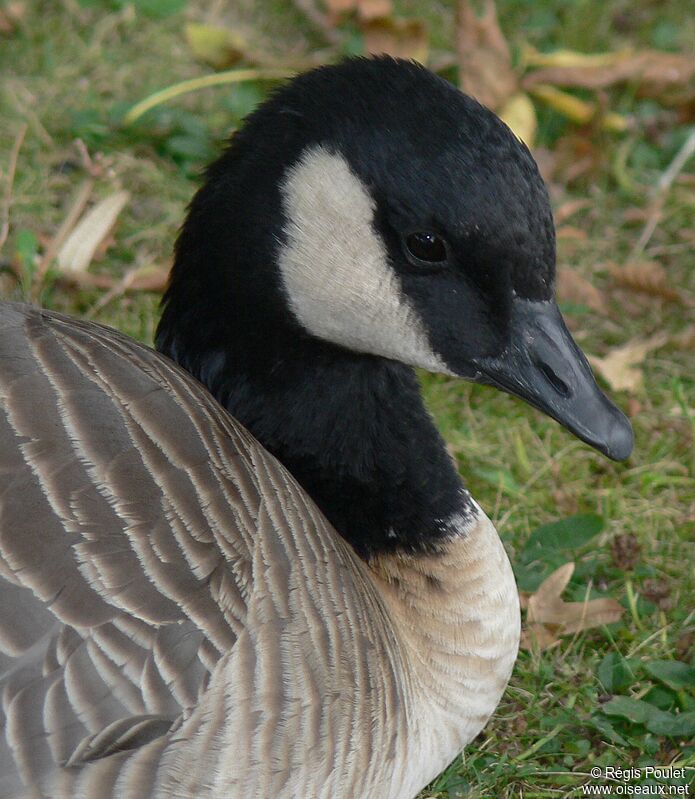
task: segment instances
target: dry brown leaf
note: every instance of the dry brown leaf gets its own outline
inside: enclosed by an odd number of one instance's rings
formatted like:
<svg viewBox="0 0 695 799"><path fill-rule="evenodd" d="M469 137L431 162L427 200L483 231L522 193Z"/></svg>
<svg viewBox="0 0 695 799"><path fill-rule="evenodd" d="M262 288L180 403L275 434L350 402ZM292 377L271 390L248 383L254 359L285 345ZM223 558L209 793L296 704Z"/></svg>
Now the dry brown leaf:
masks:
<svg viewBox="0 0 695 799"><path fill-rule="evenodd" d="M608 264L608 270L616 286L636 292L658 297L671 302L682 302L682 295L669 285L666 272L662 265L654 261L643 261L620 266L613 264Z"/></svg>
<svg viewBox="0 0 695 799"><path fill-rule="evenodd" d="M574 571L574 563L570 562L565 564L552 573L527 600L527 622L521 645L526 648L538 647L547 648L557 643L560 636L569 635L588 629L617 621L624 611L621 605L611 598L603 598L581 602L565 602L561 597Z"/></svg>
<svg viewBox="0 0 695 799"><path fill-rule="evenodd" d="M643 339L636 339L612 350L604 357L588 356L588 360L606 381L613 390L637 391L643 385L643 373L638 367L644 360L649 353L665 345L669 339L668 333L662 331Z"/></svg>
<svg viewBox="0 0 695 799"><path fill-rule="evenodd" d="M358 16L365 21L388 18L393 16L393 3L389 0L357 0L356 4Z"/></svg>
<svg viewBox="0 0 695 799"><path fill-rule="evenodd" d="M597 145L595 137L588 136L584 133L573 132L561 137L554 145L553 152L555 160L554 179L565 193L567 186L579 177L591 173L599 174L605 170L605 148L601 148Z"/></svg>
<svg viewBox="0 0 695 799"><path fill-rule="evenodd" d="M650 216L650 208L645 208L629 207L623 213L623 218L626 223L644 223Z"/></svg>
<svg viewBox="0 0 695 799"><path fill-rule="evenodd" d="M87 272L69 272L61 275L61 280L75 286L101 289L107 291L141 291L162 292L166 287L170 272L171 264L162 266L151 264L129 270L123 277L117 277L107 274L94 274Z"/></svg>
<svg viewBox="0 0 695 799"><path fill-rule="evenodd" d="M559 226L565 222L579 211L589 208L593 205L593 201L587 198L580 198L578 199L568 200L558 207L554 213L554 217L556 226Z"/></svg>
<svg viewBox="0 0 695 799"><path fill-rule="evenodd" d="M138 267L129 271L124 278L124 289L131 291L141 291L160 292L164 290L168 283L171 268L171 264L163 266L152 264Z"/></svg>
<svg viewBox="0 0 695 799"><path fill-rule="evenodd" d="M575 567L574 562L568 562L557 569L548 576L528 599L527 622L554 623L562 623L552 617L552 612L558 604L564 604L560 597L570 580ZM549 612L551 617L548 617Z"/></svg>
<svg viewBox="0 0 695 799"><path fill-rule="evenodd" d="M498 22L494 0L486 0L483 17L478 17L469 0L459 0L456 25L457 51L459 66L459 83L462 90L494 110L500 109L518 90L518 76L512 67L510 50Z"/></svg>
<svg viewBox="0 0 695 799"><path fill-rule="evenodd" d="M12 35L17 28L18 24L22 21L26 13L26 4L23 2L8 2L0 10L0 35L8 36Z"/></svg>
<svg viewBox="0 0 695 799"><path fill-rule="evenodd" d="M564 302L586 306L597 313L605 313L607 309L605 297L592 283L575 270L567 267L560 267L557 271L557 293L560 300Z"/></svg>
<svg viewBox="0 0 695 799"><path fill-rule="evenodd" d="M635 534L622 534L616 536L611 543L612 561L614 566L622 571L635 569L634 568L640 560L642 549Z"/></svg>
<svg viewBox="0 0 695 799"><path fill-rule="evenodd" d="M569 239L583 241L588 238L587 232L583 229L568 225L562 225L556 229L556 237L559 239Z"/></svg>
<svg viewBox="0 0 695 799"><path fill-rule="evenodd" d="M337 20L352 13L356 13L359 18L364 21L388 18L393 16L394 9L392 0L324 0L324 5L333 18Z"/></svg>
<svg viewBox="0 0 695 799"><path fill-rule="evenodd" d="M367 52L373 55L386 54L399 58L412 59L424 64L427 60L429 51L429 40L427 27L423 21L414 19L380 18L376 19L361 21L360 26Z"/></svg>
<svg viewBox="0 0 695 799"><path fill-rule="evenodd" d="M560 643L560 638L549 628L542 624L533 624L526 627L522 630L520 641L520 648L528 650L542 650L549 649Z"/></svg>
<svg viewBox="0 0 695 799"><path fill-rule="evenodd" d="M612 54L611 63L594 63L590 61L580 64L550 66L533 71L524 76L522 83L524 89L528 90L541 84L549 84L554 86L577 87L596 90L624 82L638 83L640 95L678 104L688 98L692 99L695 95L695 58L686 55L649 50L635 53Z"/></svg>
<svg viewBox="0 0 695 799"><path fill-rule="evenodd" d="M14 24L7 13L2 9L0 9L0 35L6 36L10 36L14 32L15 28Z"/></svg>
<svg viewBox="0 0 695 799"><path fill-rule="evenodd" d="M357 4L357 0L323 0L323 3L329 13L336 16L341 16L353 12L356 8Z"/></svg>
<svg viewBox="0 0 695 799"><path fill-rule="evenodd" d="M674 337L674 345L680 350L690 350L695 349L695 324L693 324Z"/></svg>
<svg viewBox="0 0 695 799"><path fill-rule="evenodd" d="M125 191L118 191L103 199L82 217L60 248L57 255L57 261L59 269L64 272L83 272L87 270L94 257L103 241L107 239L119 216L129 199L129 193Z"/></svg>

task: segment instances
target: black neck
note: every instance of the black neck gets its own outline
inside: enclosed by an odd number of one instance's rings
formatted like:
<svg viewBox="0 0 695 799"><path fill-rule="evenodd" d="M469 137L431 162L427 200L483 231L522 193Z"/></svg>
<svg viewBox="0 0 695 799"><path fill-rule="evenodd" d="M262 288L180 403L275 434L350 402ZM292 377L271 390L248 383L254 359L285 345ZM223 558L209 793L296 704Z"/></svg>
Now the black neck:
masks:
<svg viewBox="0 0 695 799"><path fill-rule="evenodd" d="M302 125L302 117L287 117L275 137L266 132L278 128L266 122L267 110L260 109L234 138L222 157L208 169L208 179L195 197L176 246L176 258L157 336L157 347L205 384L215 397L287 467L345 539L364 557L380 551L433 549L438 538L451 533L446 521L471 510L470 501L432 421L424 407L412 369L374 356L354 354L308 336L290 316L275 265L286 222L278 188L284 171L307 143L294 130ZM257 216L249 213L249 209L260 209Z"/></svg>
<svg viewBox="0 0 695 799"><path fill-rule="evenodd" d="M207 385L220 402L293 474L334 526L362 557L393 550L433 551L439 538L455 533L450 521L471 512L470 501L442 440L422 402L418 382L411 368L373 356L357 355L306 337L296 339L279 352L267 346L274 338L270 332L264 343L242 342L235 335L234 345L206 352L166 336L166 313L157 345Z"/></svg>

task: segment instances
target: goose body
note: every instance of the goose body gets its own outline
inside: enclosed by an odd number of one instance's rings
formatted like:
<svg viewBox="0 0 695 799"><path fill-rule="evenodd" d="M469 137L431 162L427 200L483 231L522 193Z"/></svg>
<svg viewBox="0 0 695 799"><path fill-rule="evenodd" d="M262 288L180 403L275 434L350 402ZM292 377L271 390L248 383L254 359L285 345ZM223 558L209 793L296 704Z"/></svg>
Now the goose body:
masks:
<svg viewBox="0 0 695 799"><path fill-rule="evenodd" d="M478 734L497 705L511 673L519 641L518 601L511 566L493 526L463 486L421 401L412 365L491 383L526 398L612 457L626 457L632 442L628 422L600 393L552 302L554 254L548 201L530 155L494 116L425 70L410 63L379 59L350 61L297 78L256 112L210 171L182 229L155 352L107 328L36 309L0 304L0 797L167 798L412 798Z"/></svg>

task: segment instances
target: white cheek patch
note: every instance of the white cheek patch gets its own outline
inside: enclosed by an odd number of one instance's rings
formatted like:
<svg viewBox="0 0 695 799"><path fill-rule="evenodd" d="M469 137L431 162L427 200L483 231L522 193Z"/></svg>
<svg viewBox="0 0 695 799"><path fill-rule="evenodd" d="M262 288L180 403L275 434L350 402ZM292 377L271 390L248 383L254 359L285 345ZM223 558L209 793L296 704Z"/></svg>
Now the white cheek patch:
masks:
<svg viewBox="0 0 695 799"><path fill-rule="evenodd" d="M344 158L320 146L307 151L298 163L289 171L281 188L287 220L286 241L279 254L280 274L291 310L303 327L311 334L353 350L375 354L438 372L449 372L448 368L431 347L422 321L403 294L397 277L388 262L385 245L373 228L374 202L366 188L352 171Z"/></svg>

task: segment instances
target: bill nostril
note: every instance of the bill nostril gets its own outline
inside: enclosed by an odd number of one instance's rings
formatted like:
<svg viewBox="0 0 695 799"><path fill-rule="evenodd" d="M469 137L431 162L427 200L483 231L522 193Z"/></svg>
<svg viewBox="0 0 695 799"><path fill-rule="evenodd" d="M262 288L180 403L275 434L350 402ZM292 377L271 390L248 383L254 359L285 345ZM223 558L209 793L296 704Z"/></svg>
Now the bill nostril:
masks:
<svg viewBox="0 0 695 799"><path fill-rule="evenodd" d="M569 387L554 371L546 362L539 362L536 364L546 379L560 396L566 399L571 396L571 391Z"/></svg>

